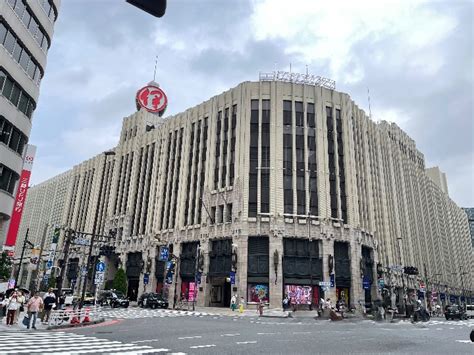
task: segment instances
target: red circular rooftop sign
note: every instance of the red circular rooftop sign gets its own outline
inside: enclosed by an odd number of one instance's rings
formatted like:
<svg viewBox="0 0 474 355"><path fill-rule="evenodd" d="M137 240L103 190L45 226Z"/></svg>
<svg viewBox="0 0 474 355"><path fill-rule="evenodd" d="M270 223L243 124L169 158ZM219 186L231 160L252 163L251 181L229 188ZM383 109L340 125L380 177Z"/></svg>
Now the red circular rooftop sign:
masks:
<svg viewBox="0 0 474 355"><path fill-rule="evenodd" d="M136 96L137 108L141 107L152 113L157 113L161 112L165 110L167 106L167 96L160 88L156 86L149 85L142 88L138 91Z"/></svg>

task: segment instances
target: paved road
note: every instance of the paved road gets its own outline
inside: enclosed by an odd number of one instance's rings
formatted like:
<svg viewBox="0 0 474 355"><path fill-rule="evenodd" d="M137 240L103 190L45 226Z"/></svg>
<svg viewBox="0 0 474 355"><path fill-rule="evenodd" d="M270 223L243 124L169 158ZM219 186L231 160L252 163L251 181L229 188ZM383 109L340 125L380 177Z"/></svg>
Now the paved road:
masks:
<svg viewBox="0 0 474 355"><path fill-rule="evenodd" d="M474 320L464 321L446 321L440 318L426 323L414 325L408 322L390 323L378 323L371 321L349 321L335 322L305 318L297 319L285 319L223 316L196 314L191 313L186 316L172 316L170 312L153 311L151 316L144 317L145 312L131 309L122 320L110 320L105 324L65 331L44 333L41 337L36 333L22 333L22 338L6 343L0 336L0 353L13 343L27 353L29 348L43 353L48 344L53 344L52 350L64 353L104 353L108 352L133 354L148 353L183 354L293 354L340 353L386 353L401 354L412 353L447 354L473 354L474 344L469 341L469 331L474 328ZM120 318L125 312L118 310L116 314L109 313L110 318ZM64 351L65 346L61 345L67 334L71 337L65 342L70 350ZM44 348L35 348L35 341L40 343Z"/></svg>

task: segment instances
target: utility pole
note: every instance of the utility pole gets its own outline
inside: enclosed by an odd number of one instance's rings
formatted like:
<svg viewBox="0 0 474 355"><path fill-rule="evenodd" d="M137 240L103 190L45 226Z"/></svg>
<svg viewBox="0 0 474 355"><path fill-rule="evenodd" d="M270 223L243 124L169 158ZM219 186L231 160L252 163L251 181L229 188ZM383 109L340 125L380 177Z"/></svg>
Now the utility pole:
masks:
<svg viewBox="0 0 474 355"><path fill-rule="evenodd" d="M197 284L197 276L199 264L200 245L198 244L197 243L196 250L195 260L194 279L194 285L193 304L193 312L195 309L195 305L197 294L197 289L198 291Z"/></svg>
<svg viewBox="0 0 474 355"><path fill-rule="evenodd" d="M58 279L57 286L58 293L57 298L61 297L63 281L64 281L64 276L66 268L68 261L69 252L71 241L74 231L71 229L67 229L65 230L65 234L64 241L65 239L64 254L60 272L60 275Z"/></svg>
<svg viewBox="0 0 474 355"><path fill-rule="evenodd" d="M18 281L20 274L21 269L24 256L24 254L26 247L27 243L30 247L34 247L34 246L30 241L29 243L28 238L29 228L27 228L25 237L22 249L19 265L18 269L15 276L15 287L18 287Z"/></svg>
<svg viewBox="0 0 474 355"><path fill-rule="evenodd" d="M45 241L47 232L47 229L49 225L50 224L46 223L44 228L41 242L40 251L38 262L36 266L36 275L34 291L33 293L39 289L39 284L38 282L40 270L40 266L42 263L42 256L44 248Z"/></svg>

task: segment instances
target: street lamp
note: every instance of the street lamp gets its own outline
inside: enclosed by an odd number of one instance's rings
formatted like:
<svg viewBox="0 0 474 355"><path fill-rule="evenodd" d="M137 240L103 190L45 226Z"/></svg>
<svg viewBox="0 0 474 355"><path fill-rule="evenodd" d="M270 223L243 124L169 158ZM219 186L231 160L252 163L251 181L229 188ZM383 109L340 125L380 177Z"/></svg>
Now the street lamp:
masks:
<svg viewBox="0 0 474 355"><path fill-rule="evenodd" d="M24 254L26 247L27 243L31 248L35 248L34 247L33 243L29 242L28 239L29 228L27 228L25 238L22 249L19 265L18 269L15 276L15 287L19 286L17 284L20 274L20 272L24 256Z"/></svg>

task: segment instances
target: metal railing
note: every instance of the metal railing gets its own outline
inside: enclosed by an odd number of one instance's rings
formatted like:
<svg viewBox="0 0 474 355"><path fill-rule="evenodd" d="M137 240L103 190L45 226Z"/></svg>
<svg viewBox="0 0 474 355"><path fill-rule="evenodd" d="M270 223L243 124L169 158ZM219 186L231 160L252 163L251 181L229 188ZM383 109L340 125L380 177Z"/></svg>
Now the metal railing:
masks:
<svg viewBox="0 0 474 355"><path fill-rule="evenodd" d="M102 318L102 307L98 306L92 306L90 307L86 306L81 309L78 308L76 309L71 308L52 311L49 319L48 326L53 326L71 324L79 324L93 322L98 320Z"/></svg>

